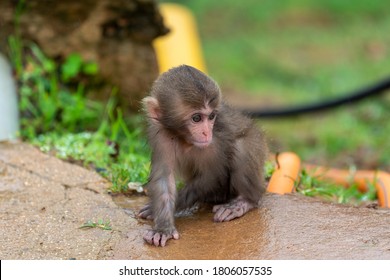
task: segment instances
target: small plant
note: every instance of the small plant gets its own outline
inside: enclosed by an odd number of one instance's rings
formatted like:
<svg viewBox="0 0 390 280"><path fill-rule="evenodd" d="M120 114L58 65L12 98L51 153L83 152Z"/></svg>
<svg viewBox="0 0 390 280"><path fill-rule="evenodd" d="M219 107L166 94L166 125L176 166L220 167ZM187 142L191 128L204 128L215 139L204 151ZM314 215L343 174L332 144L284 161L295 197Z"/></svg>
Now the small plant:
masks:
<svg viewBox="0 0 390 280"><path fill-rule="evenodd" d="M16 6L16 8L13 17L13 23L15 30L15 35L12 35L8 37L8 41L10 54L10 57L16 73L18 76L22 73L23 69L23 46L22 41L20 35L20 18L22 14L24 11L26 5L25 0L19 0Z"/></svg>
<svg viewBox="0 0 390 280"><path fill-rule="evenodd" d="M95 75L97 72L97 65L93 63L85 63L80 61L81 58L77 55L70 55L60 67L52 60L46 57L36 45L30 44L29 51L21 60L24 62L22 71L18 74L20 98L21 126L21 136L25 139L32 139L41 134L54 131L61 132L77 132L96 128L97 121L102 114L104 109L101 103L90 100L86 98L86 85L80 82L73 85L69 84L71 78L73 78L77 75ZM11 46L15 53L21 51ZM18 60L16 68L20 67ZM10 39L10 43L14 41Z"/></svg>
<svg viewBox="0 0 390 280"><path fill-rule="evenodd" d="M276 168L274 163L271 161L266 161L264 166L265 176L267 180L269 180L274 172L275 172Z"/></svg>
<svg viewBox="0 0 390 280"><path fill-rule="evenodd" d="M97 222L89 221L86 222L81 226L78 228L83 229L99 228L103 230L112 230L112 228L110 224L110 221L105 221L101 219L100 218Z"/></svg>
<svg viewBox="0 0 390 280"><path fill-rule="evenodd" d="M79 54L75 53L69 55L61 66L61 80L65 82L68 82L82 74L89 76L92 76L97 74L99 69L97 64L93 62L85 62Z"/></svg>

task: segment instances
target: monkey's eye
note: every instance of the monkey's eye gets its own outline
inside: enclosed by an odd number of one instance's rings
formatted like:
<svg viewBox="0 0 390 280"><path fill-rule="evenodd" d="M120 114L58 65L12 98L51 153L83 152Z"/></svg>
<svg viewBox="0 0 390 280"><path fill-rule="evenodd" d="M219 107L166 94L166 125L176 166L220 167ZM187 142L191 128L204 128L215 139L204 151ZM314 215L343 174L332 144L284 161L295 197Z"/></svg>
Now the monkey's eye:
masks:
<svg viewBox="0 0 390 280"><path fill-rule="evenodd" d="M208 117L209 120L213 120L215 117L216 116L215 112L212 112Z"/></svg>
<svg viewBox="0 0 390 280"><path fill-rule="evenodd" d="M199 114L196 114L192 115L192 121L196 123L200 122L202 119L201 115Z"/></svg>

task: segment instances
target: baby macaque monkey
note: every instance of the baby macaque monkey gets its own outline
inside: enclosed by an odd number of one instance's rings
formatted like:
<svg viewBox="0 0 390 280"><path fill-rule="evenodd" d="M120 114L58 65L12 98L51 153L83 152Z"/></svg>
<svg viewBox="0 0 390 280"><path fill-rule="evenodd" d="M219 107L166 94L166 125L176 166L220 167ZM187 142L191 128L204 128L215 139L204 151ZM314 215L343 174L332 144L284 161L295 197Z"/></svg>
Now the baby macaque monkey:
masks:
<svg viewBox="0 0 390 280"><path fill-rule="evenodd" d="M251 120L224 103L218 85L204 73L190 66L184 65L172 69L160 75L153 85L149 96L143 99L144 108L149 119L149 141L152 149L151 172L146 186L151 201L139 211L139 217L154 219L154 227L142 236L147 243L157 246L165 246L168 239L179 239L179 234L175 227L174 218L175 212L189 208L198 203L209 203L215 205L213 209L215 222L227 221L240 217L253 208L257 206L265 188L263 165L267 155L267 148L264 137ZM177 192L176 183L178 177L184 182L184 187Z"/></svg>

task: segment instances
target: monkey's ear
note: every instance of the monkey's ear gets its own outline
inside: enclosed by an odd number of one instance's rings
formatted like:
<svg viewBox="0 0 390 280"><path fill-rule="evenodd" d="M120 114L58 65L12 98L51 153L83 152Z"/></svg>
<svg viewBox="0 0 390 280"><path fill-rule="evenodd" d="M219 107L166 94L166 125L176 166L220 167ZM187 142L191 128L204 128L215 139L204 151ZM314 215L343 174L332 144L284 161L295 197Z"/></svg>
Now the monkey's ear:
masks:
<svg viewBox="0 0 390 280"><path fill-rule="evenodd" d="M147 97L145 97L142 101L143 104L147 114L149 118L150 118L153 120L158 121L161 115L161 111L160 110L158 101L156 98L149 96Z"/></svg>

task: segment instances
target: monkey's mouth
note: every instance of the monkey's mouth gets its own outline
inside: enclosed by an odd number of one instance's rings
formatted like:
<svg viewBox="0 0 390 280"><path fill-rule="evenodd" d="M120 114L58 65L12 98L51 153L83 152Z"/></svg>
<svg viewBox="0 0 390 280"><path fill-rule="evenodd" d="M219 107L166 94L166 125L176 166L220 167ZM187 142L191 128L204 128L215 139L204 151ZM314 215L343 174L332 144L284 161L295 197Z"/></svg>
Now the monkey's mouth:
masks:
<svg viewBox="0 0 390 280"><path fill-rule="evenodd" d="M193 145L199 148L204 148L208 147L211 143L213 141L204 141L198 142L200 141L195 141L194 140Z"/></svg>

